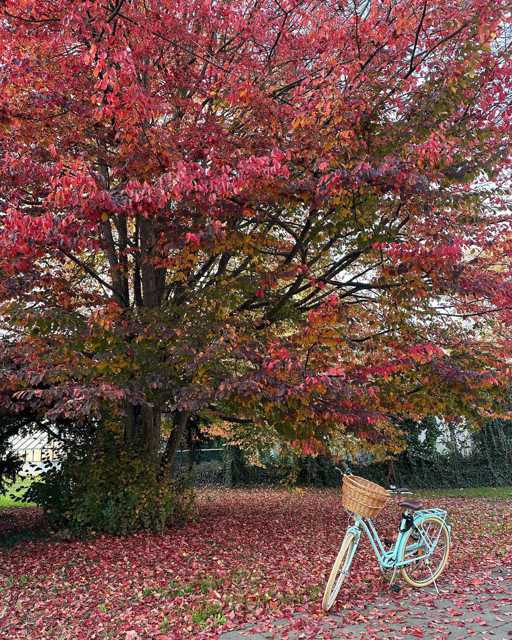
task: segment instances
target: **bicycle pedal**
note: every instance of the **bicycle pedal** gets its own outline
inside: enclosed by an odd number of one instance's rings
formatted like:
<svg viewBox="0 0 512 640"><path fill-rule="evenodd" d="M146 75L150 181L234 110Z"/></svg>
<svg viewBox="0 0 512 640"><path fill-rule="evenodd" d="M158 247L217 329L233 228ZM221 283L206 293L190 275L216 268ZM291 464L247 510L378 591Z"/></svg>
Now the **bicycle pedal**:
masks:
<svg viewBox="0 0 512 640"><path fill-rule="evenodd" d="M401 590L401 586L398 584L395 584L391 585L391 590L395 593L399 593Z"/></svg>

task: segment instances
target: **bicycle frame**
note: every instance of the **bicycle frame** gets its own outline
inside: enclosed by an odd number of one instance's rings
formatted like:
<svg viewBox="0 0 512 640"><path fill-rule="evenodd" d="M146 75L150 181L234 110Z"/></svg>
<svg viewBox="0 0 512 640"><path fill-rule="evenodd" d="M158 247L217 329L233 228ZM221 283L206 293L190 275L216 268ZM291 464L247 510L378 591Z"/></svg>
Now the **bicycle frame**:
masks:
<svg viewBox="0 0 512 640"><path fill-rule="evenodd" d="M347 530L354 535L356 543L352 547L350 555L346 560L346 566L350 566L357 549L362 532L366 533L382 570L396 569L420 560L417 556L399 561L401 557L405 558L404 547L410 526L406 528L407 517L411 517L408 513L403 513L399 531L396 541L389 549L385 548L371 519L355 515L353 524ZM417 511L412 515L412 525L419 534L419 540L407 546L406 551L413 552L420 548L424 549L425 553L421 556L422 561L431 556L438 542L439 534L434 541L430 539L427 532L420 526L426 518L434 516L440 519L447 527L451 536L451 526L446 523L447 512L436 508Z"/></svg>

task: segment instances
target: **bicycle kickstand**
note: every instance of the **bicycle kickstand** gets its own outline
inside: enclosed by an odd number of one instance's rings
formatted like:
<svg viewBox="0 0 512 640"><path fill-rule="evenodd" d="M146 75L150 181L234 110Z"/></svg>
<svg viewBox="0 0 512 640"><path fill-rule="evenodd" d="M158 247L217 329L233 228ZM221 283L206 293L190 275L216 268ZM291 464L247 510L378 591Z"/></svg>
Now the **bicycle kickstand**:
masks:
<svg viewBox="0 0 512 640"><path fill-rule="evenodd" d="M401 586L395 582L397 573L397 568L396 565L393 569L393 572L391 576L390 583L390 587L393 592L397 593L401 590Z"/></svg>
<svg viewBox="0 0 512 640"><path fill-rule="evenodd" d="M437 595L440 596L440 592L438 588L436 579L434 579L433 582ZM432 571L430 567L430 564L428 564L429 570L433 578L433 574Z"/></svg>

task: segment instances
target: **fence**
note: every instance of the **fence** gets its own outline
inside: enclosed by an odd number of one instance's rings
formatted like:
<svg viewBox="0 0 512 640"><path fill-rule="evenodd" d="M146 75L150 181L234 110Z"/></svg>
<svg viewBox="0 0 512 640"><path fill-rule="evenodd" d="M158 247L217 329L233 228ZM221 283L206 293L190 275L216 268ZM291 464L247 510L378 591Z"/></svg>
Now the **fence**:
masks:
<svg viewBox="0 0 512 640"><path fill-rule="evenodd" d="M395 458L384 463L359 465L354 471L359 474L383 484L393 483L418 488L485 486L497 486L512 484L512 422L502 421L489 422L483 429L470 434L471 446L468 446L468 438L457 437L456 427L451 426L452 431L445 438L443 447L439 448L439 422L429 417L420 423L409 423L410 435L407 449ZM247 463L241 450L237 447L227 445L218 447L179 450L177 456L177 474L191 474L195 485L222 484L227 486L265 484L295 484L313 486L338 486L339 475L332 460L326 457L289 457L264 466L254 466ZM29 436L19 436L12 439L12 448L24 461L23 472L27 474L39 473L48 463L58 465L59 449L43 432Z"/></svg>

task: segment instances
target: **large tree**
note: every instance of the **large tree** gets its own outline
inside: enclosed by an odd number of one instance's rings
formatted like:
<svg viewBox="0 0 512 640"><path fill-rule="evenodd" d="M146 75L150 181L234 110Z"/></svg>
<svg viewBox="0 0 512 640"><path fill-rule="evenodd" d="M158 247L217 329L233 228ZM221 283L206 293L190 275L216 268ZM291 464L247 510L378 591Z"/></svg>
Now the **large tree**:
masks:
<svg viewBox="0 0 512 640"><path fill-rule="evenodd" d="M247 431L273 427L287 439L314 443L345 433L385 448L394 442L393 416L487 411L507 371L501 355L508 338L506 313L512 301L509 265L511 216L505 196L510 162L512 72L506 0L387 0L362 3L334 0L83 0L5 0L0 8L0 137L1 401L8 412L29 411L43 419L101 420L124 441L163 467L172 465L177 445L190 417L231 420ZM164 454L159 453L162 412L171 413L174 422Z"/></svg>

